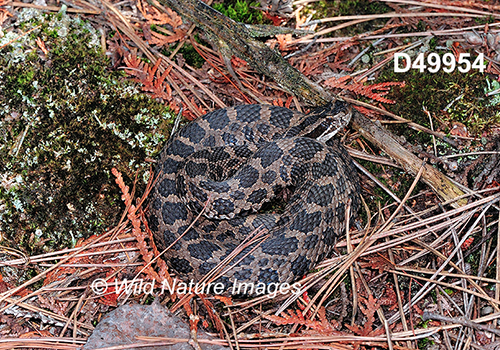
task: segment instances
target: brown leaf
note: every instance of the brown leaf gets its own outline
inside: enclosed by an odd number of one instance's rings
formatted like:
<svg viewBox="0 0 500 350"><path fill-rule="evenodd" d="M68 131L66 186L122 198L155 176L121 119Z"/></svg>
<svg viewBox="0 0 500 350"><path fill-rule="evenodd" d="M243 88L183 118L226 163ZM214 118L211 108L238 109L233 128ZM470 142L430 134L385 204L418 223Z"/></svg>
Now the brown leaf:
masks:
<svg viewBox="0 0 500 350"><path fill-rule="evenodd" d="M345 326L357 335L364 336L376 336L384 333L384 329L377 330L373 330L373 324L375 321L374 315L380 305L372 295L369 295L368 300L361 297L359 298L360 302L358 305L360 310L365 316L366 320L363 325L363 327L356 325L352 325L345 324Z"/></svg>
<svg viewBox="0 0 500 350"><path fill-rule="evenodd" d="M304 317L301 311L297 310L294 313L294 310L288 310L288 314L284 312L280 316L272 315L263 315L263 317L269 320L278 325L302 325L307 327L314 331L314 334L330 335L339 328L339 324L335 321L330 322L326 319L325 312L325 308L321 307L318 311L318 315L320 319L320 321L311 320ZM310 332L306 332L307 334L312 333Z"/></svg>
<svg viewBox="0 0 500 350"><path fill-rule="evenodd" d="M137 7L150 24L163 25L167 24L172 26L175 29L182 25L182 20L180 16L179 16L173 11L169 8L166 8L166 12L161 12L153 6L152 6L139 0L137 2Z"/></svg>
<svg viewBox="0 0 500 350"><path fill-rule="evenodd" d="M348 85L344 82L351 78L349 75L338 79L334 77L329 79L325 81L325 85L335 88L345 89L355 93L375 100L384 103L394 104L396 102L394 100L390 100L384 97L382 97L389 93L391 86L405 86L405 82L386 82L369 85L365 85L361 82L356 82ZM378 90L379 92L374 91Z"/></svg>

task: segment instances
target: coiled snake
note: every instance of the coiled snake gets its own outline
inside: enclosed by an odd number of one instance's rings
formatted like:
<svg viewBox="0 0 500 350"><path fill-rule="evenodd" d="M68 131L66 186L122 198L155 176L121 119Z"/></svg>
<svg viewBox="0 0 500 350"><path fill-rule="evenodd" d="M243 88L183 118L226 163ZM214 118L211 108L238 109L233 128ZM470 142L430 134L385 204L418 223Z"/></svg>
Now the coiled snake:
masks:
<svg viewBox="0 0 500 350"><path fill-rule="evenodd" d="M236 279L243 282L289 283L303 276L331 251L337 238L345 233L346 208L350 205L350 213L356 213L359 203L359 181L351 159L339 142L330 137L350 119L350 107L343 102L339 101L306 115L281 107L266 105L247 105L217 110L207 114L188 124L172 137L161 152L155 172L156 181L149 198L148 223L159 249L163 250L175 242L163 257L177 274L198 281L229 255L241 243L257 230L264 229L268 232L243 249L231 262L234 266L219 279L228 286ZM258 211L280 193L288 193L284 211L280 214ZM201 210L203 215L193 224Z"/></svg>

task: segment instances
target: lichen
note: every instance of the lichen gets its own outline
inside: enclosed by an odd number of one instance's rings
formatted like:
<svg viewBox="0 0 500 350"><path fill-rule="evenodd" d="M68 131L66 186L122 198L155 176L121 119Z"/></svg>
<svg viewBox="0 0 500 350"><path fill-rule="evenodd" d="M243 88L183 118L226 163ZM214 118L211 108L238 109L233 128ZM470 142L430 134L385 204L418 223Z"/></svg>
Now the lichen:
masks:
<svg viewBox="0 0 500 350"><path fill-rule="evenodd" d="M171 115L166 107L143 95L118 72L110 71L106 57L100 53L99 35L90 25L77 17L63 14L44 14L32 8L21 11L16 25L24 32L37 28L0 51L0 231L5 243L33 252L70 246L79 238L98 233L115 224L123 209L119 191L110 172L113 167L121 171L129 184L138 179L136 193L140 193L148 179L149 164L144 160L158 152L165 140L165 125L170 123ZM0 46L19 36L13 29L0 39ZM43 41L49 52L46 56L38 48L35 42L38 37Z"/></svg>

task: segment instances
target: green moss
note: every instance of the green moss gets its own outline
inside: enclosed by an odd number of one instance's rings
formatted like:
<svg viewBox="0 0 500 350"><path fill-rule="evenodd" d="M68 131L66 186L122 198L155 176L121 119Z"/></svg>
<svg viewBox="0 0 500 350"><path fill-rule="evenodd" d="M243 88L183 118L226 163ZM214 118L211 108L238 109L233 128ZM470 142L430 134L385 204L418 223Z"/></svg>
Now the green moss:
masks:
<svg viewBox="0 0 500 350"><path fill-rule="evenodd" d="M302 11L303 14L313 14L312 20L334 17L371 14L377 14L390 12L392 10L387 6L380 2L375 2L368 0L345 0L328 1L322 0L308 4ZM368 32L370 32L383 26L387 20L383 19L378 19L357 24L357 25L341 29L326 35L328 37L350 36Z"/></svg>
<svg viewBox="0 0 500 350"><path fill-rule="evenodd" d="M223 3L213 4L212 7L223 14L232 19L238 22L250 24L263 24L263 17L262 13L258 10L251 8L254 7L260 7L260 4L257 2L250 2L243 0L237 0L235 1L226 1Z"/></svg>
<svg viewBox="0 0 500 350"><path fill-rule="evenodd" d="M477 25L481 25L490 24L495 22L495 18L494 17L490 15L491 16L487 16L479 18L474 18L474 22L475 21Z"/></svg>
<svg viewBox="0 0 500 350"><path fill-rule="evenodd" d="M421 349L427 349L433 345L434 345L434 341L428 338L424 338L419 340L418 341L418 348ZM428 326L424 327L427 328L427 327Z"/></svg>
<svg viewBox="0 0 500 350"><path fill-rule="evenodd" d="M179 51L183 56L183 57L186 61L186 63L193 67L197 68L201 68L203 65L205 61L205 59L200 55L198 53L191 44L185 44Z"/></svg>
<svg viewBox="0 0 500 350"><path fill-rule="evenodd" d="M424 112L424 107L431 112L434 118L434 128L449 133L452 122L459 122L465 125L473 136L479 136L487 127L500 122L500 105L492 104L494 97L485 97L485 91L489 89L486 75L476 70L472 70L468 73L460 73L457 68L451 73L446 73L442 69L433 74L412 69L405 73L395 73L392 65L378 78L377 82L388 81L405 81L407 86L395 89L389 94L389 98L398 102L393 105L386 106L392 112L426 127L430 127L429 116ZM425 133L418 133L404 125L389 127L398 134L403 135L410 141L417 141L417 143L427 143L431 141L431 136Z"/></svg>
<svg viewBox="0 0 500 350"><path fill-rule="evenodd" d="M30 69L30 70L27 71L22 73L17 77L17 81L18 85L22 86L27 85L29 86L35 75L35 71Z"/></svg>
<svg viewBox="0 0 500 350"><path fill-rule="evenodd" d="M5 236L7 243L32 253L70 246L79 238L102 232L116 223L123 210L121 195L110 172L113 167L121 171L127 184L132 184L137 174L139 180L135 192L140 194L147 180L149 165L144 158L153 156L160 149L165 138L161 131L171 117L166 107L139 93L135 87L125 82L121 73L108 70L108 61L100 52L98 35L86 24L78 19L71 19L67 16L44 16L34 14L25 22L27 31L39 21L43 26L33 32L38 36L43 36L45 27L58 33L56 39L46 34L44 41L49 51L48 55L39 56L34 50L27 53L28 49L36 46L28 36L14 46L0 50L0 208L0 230Z"/></svg>
<svg viewBox="0 0 500 350"><path fill-rule="evenodd" d="M375 2L368 0L348 0L346 1L335 1L335 5L337 6L337 11L338 15L342 16L353 15L372 14L381 13L386 13L390 11L390 8L384 4L379 2ZM327 6L327 2L323 0L324 1L319 2L325 7Z"/></svg>
<svg viewBox="0 0 500 350"><path fill-rule="evenodd" d="M179 49L178 54L182 55L188 65L195 68L201 68L205 62L205 60L196 50L190 43L186 43ZM178 45L173 45L170 47L166 47L162 49L162 54L167 55L165 56L170 56L171 54ZM200 38L198 34L194 34L194 38L197 43L204 45L208 45L210 44ZM154 26L152 26L151 29L154 30Z"/></svg>

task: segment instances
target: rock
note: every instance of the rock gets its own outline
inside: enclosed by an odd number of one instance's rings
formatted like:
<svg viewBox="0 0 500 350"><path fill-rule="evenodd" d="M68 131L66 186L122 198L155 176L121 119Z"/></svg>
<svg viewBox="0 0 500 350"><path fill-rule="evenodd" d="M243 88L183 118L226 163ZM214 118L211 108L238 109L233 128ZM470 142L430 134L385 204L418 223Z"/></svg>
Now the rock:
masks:
<svg viewBox="0 0 500 350"><path fill-rule="evenodd" d="M83 348L87 350L144 342L135 338L139 336L154 337L163 337L179 339L190 339L190 334L189 325L180 318L174 315L167 309L155 301L152 305L124 305L109 313L101 320ZM186 342L170 345L166 345L146 347L136 347L127 349L148 350L193 350L192 346ZM201 350L230 350L222 346L200 343ZM214 339L200 329L198 331L198 339Z"/></svg>

